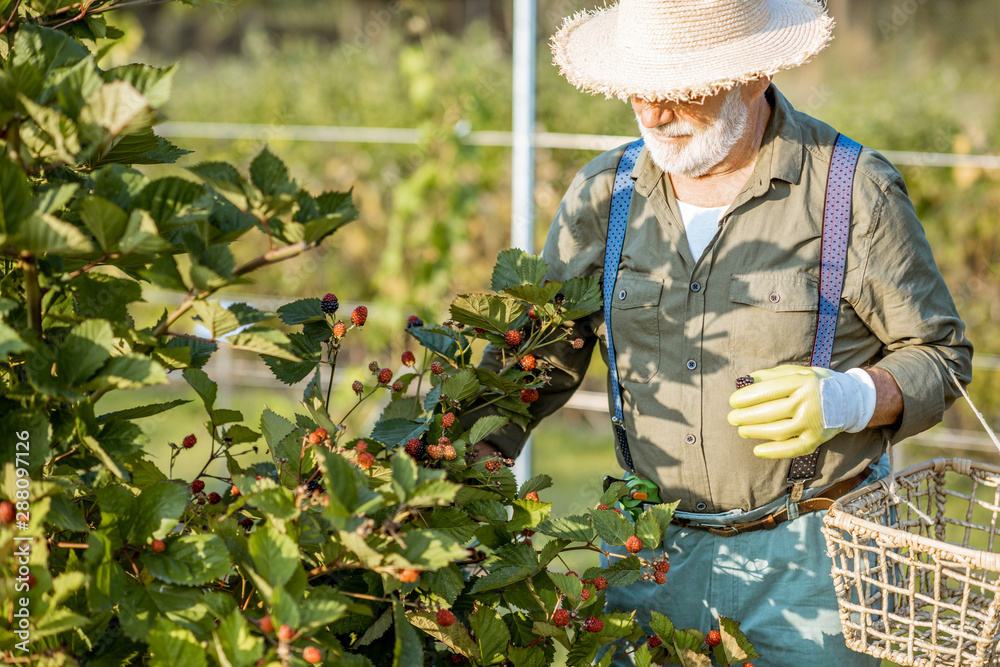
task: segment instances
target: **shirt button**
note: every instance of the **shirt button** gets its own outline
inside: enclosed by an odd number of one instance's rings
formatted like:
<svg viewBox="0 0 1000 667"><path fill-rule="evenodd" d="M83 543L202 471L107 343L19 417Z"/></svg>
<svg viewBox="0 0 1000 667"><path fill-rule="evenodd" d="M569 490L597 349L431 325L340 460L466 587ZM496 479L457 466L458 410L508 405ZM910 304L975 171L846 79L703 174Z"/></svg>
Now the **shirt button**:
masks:
<svg viewBox="0 0 1000 667"><path fill-rule="evenodd" d="M697 368L697 363L695 360L691 359L686 362L686 366L689 370L693 370Z"/></svg>
<svg viewBox="0 0 1000 667"><path fill-rule="evenodd" d="M707 504L703 502L700 502L696 504L696 509L699 511L703 511L707 508Z"/></svg>
<svg viewBox="0 0 1000 667"><path fill-rule="evenodd" d="M774 292L769 295L769 299L771 303L776 303L780 300L780 296L778 293Z"/></svg>
<svg viewBox="0 0 1000 667"><path fill-rule="evenodd" d="M700 283L696 281L691 283L690 286L691 291L695 292L699 292L701 288L701 287Z"/></svg>
<svg viewBox="0 0 1000 667"><path fill-rule="evenodd" d="M625 299L627 295L627 290L623 289L619 292L618 296L620 300L624 300Z"/></svg>
<svg viewBox="0 0 1000 667"><path fill-rule="evenodd" d="M692 445L696 443L696 436L692 434L689 434L685 436L685 441L687 444Z"/></svg>

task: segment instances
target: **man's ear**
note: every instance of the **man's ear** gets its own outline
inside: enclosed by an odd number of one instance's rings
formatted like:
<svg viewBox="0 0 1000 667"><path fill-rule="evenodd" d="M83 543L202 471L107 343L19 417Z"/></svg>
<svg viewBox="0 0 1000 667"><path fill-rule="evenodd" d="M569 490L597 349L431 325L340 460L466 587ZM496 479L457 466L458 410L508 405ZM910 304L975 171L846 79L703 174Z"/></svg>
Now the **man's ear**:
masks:
<svg viewBox="0 0 1000 667"><path fill-rule="evenodd" d="M744 101L748 103L755 100L763 95L771 83L772 77L769 75L743 84L744 94Z"/></svg>

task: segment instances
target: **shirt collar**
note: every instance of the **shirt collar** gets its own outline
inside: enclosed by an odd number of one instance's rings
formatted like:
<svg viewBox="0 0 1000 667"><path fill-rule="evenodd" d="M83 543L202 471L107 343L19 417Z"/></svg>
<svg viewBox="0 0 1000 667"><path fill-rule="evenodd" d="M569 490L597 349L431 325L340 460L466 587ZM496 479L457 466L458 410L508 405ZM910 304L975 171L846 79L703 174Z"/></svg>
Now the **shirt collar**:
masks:
<svg viewBox="0 0 1000 667"><path fill-rule="evenodd" d="M803 168L802 132L795 116L796 112L786 98L771 84L765 94L772 105L772 113L765 131L755 168L748 185L754 197L766 193L772 178L798 184ZM643 197L648 197L664 173L653 161L644 147L631 173L632 178L636 180L635 188Z"/></svg>

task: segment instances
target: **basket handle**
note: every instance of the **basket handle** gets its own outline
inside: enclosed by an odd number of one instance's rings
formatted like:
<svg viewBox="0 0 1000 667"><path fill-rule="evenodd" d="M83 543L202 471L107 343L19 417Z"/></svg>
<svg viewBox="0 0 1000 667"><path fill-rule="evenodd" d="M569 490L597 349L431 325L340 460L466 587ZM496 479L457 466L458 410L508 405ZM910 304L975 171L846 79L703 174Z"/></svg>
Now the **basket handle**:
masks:
<svg viewBox="0 0 1000 667"><path fill-rule="evenodd" d="M948 371L952 380L968 403L997 448L1000 453L1000 441L997 436L987 422L982 414L975 405L967 392L958 379L951 367L949 365Z"/></svg>

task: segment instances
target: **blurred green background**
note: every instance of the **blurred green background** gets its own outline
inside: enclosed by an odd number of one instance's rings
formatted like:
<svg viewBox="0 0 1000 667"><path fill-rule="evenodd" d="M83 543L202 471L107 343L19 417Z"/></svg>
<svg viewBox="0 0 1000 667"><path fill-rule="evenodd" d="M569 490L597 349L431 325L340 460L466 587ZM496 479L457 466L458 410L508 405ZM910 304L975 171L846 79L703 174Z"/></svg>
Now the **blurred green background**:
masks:
<svg viewBox="0 0 1000 667"><path fill-rule="evenodd" d="M220 158L245 165L265 142L289 163L294 175L315 190L352 188L362 215L321 252L270 269L229 296L235 300L255 299L273 310L283 301L335 291L345 308L364 302L372 313L362 335L349 335L338 372L336 403L346 412L354 402L347 385L363 375L370 359L395 368L406 343L402 327L409 313L440 322L455 294L486 288L496 253L509 245L510 149L466 145L460 138L470 131L511 129L512 3L508 0L358 0L329 3L301 0L252 0L236 4L206 4L192 8L174 3L115 13L112 19L127 35L104 56L106 67L136 60L156 64L179 63L167 120L261 124L252 139L206 140L174 136L175 143L195 151L180 164ZM779 74L774 81L796 107L826 121L854 139L879 150L1000 155L1000 5L994 0L829 0L829 8L837 23L834 43L807 66ZM976 349L977 366L970 393L991 424L1000 423L1000 170L899 166ZM533 469L552 475L556 486L543 495L560 515L595 503L603 475L616 469L606 414L564 409L536 431ZM635 136L634 118L628 105L578 93L551 66L547 40L563 18L593 4L577 0L539 0L537 131ZM251 427L265 404L286 416L294 410L302 388L274 385L260 360L219 354L210 372L223 383L219 404L241 409ZM938 431L900 446L898 467L945 454L996 462L997 455L968 406L956 404ZM595 151L539 149L536 154L536 248L540 248L563 191ZM340 143L278 140L274 130L285 125L416 128L421 139L415 144ZM168 442L205 432L194 403L143 422L150 448L166 465ZM103 408L112 409L169 396L194 397L183 382L167 387L109 396ZM171 297L151 292L135 316L139 323L160 314ZM174 470L192 474L204 463L197 448L182 453ZM378 415L377 404L353 414L348 427L357 435ZM596 361L584 389L602 392L606 370Z"/></svg>

